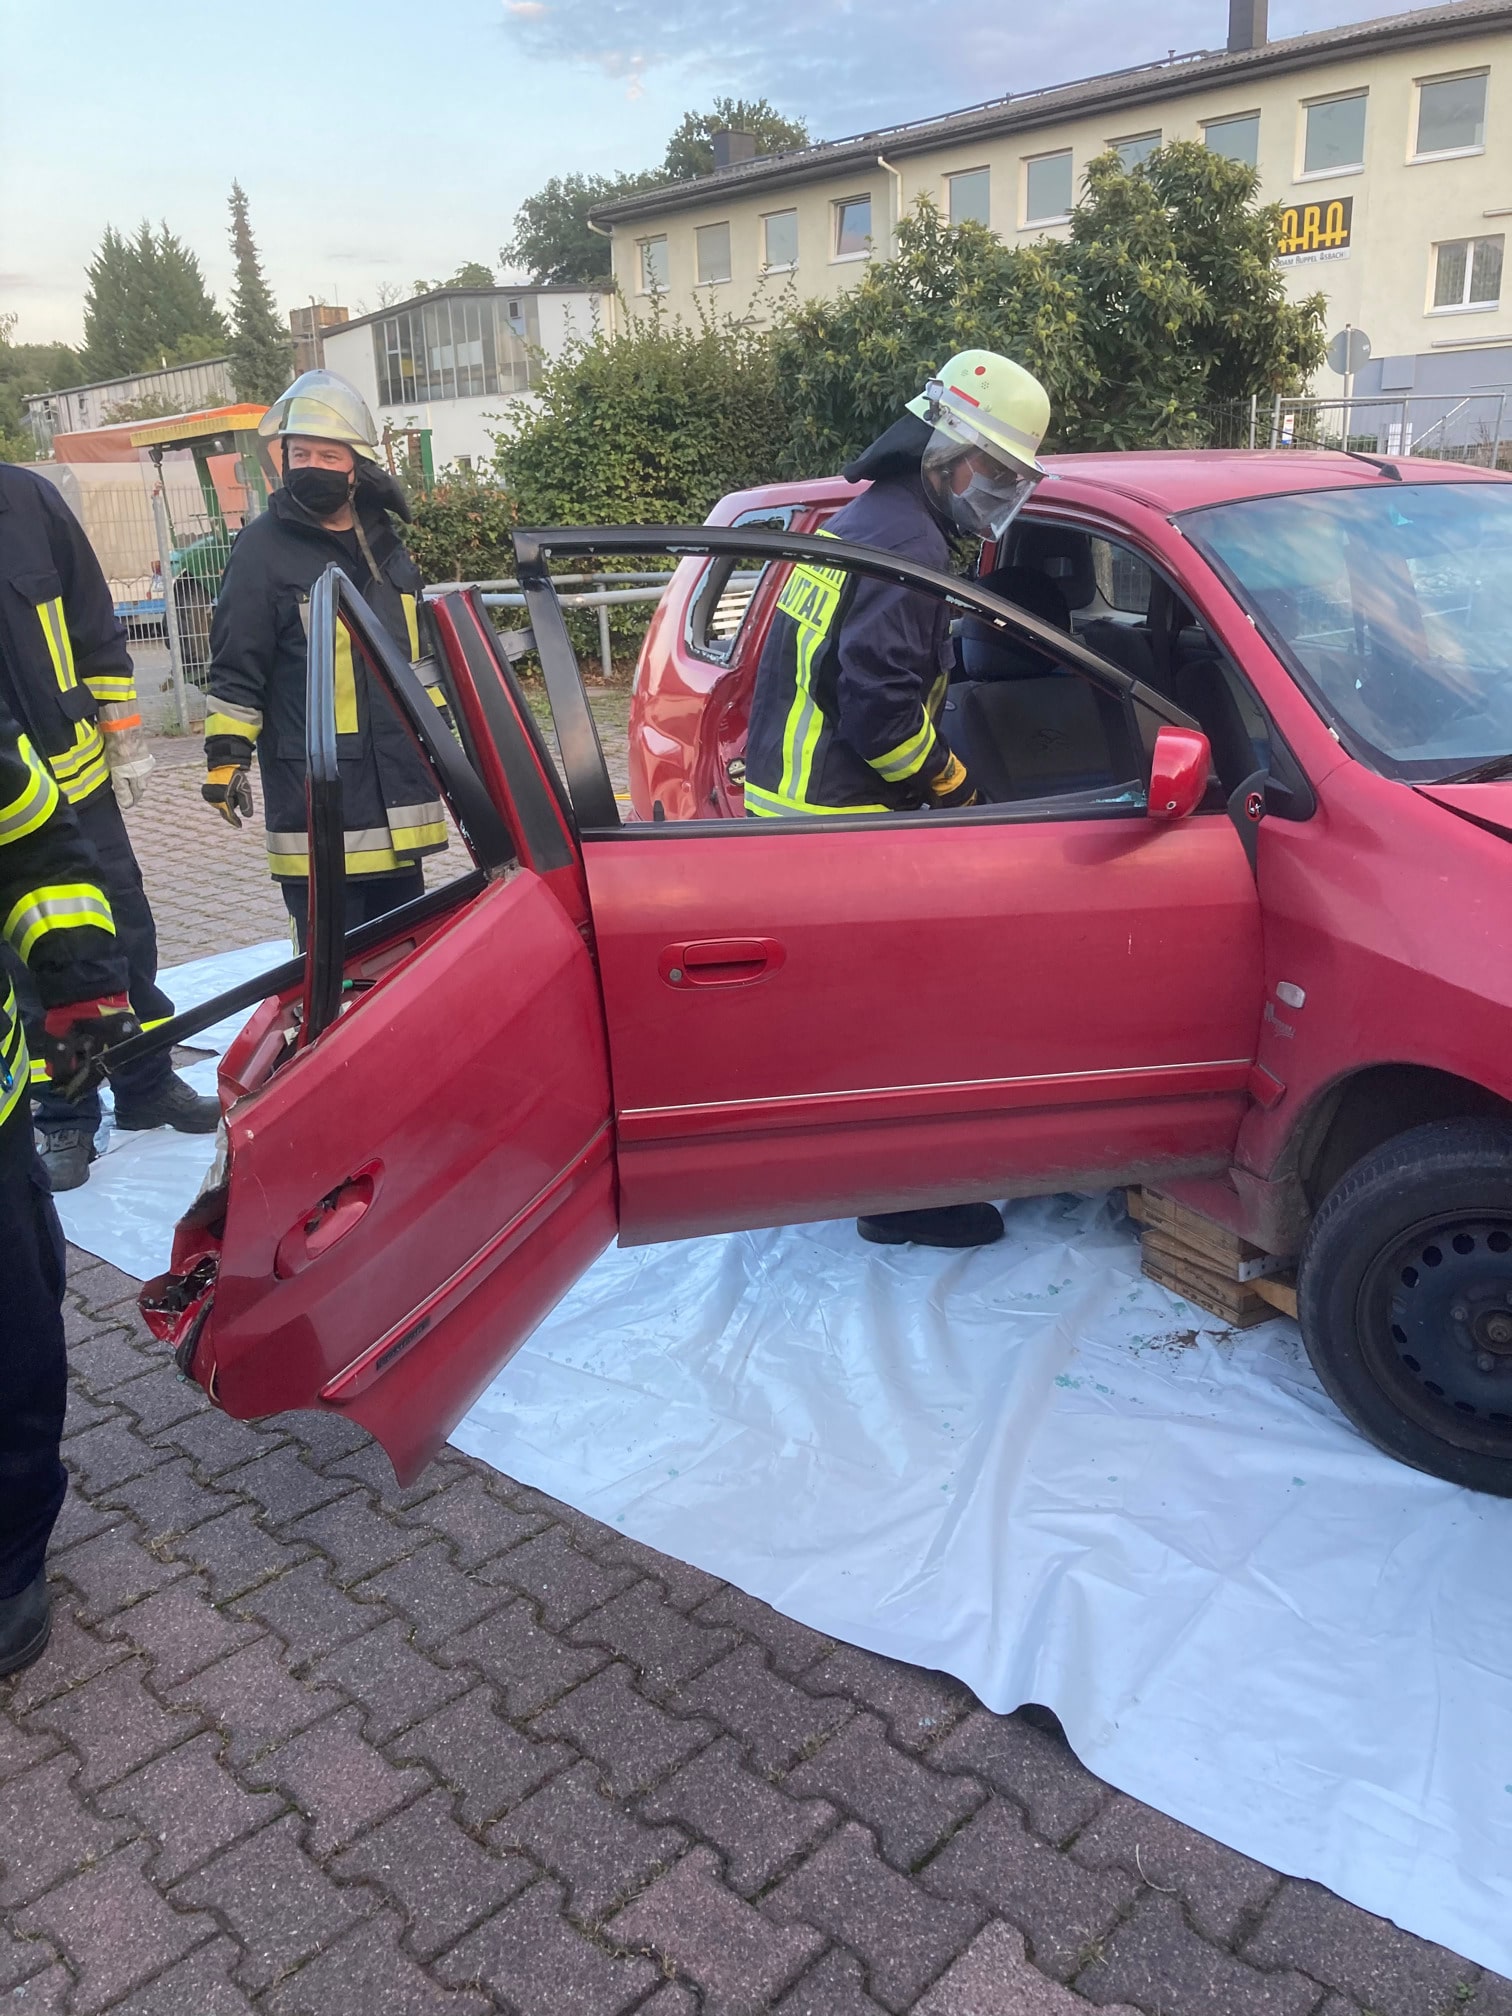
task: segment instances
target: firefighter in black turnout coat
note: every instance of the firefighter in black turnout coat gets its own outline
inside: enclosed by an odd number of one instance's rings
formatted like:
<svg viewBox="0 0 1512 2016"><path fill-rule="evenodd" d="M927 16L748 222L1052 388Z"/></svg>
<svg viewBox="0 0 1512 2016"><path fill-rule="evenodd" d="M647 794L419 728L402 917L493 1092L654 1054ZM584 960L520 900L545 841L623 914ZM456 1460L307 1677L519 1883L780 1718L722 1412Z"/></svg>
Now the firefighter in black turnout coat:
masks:
<svg viewBox="0 0 1512 2016"><path fill-rule="evenodd" d="M331 372L305 372L266 413L259 431L278 442L284 479L265 512L245 527L233 545L212 624L203 797L234 826L253 810L247 773L255 750L261 775L269 864L303 944L309 876L305 798L307 624L310 589L332 560L341 565L409 660L421 661L421 576L394 528L390 514L407 520L410 510L399 484L379 465L376 429L365 403L351 385ZM443 809L430 776L394 709L338 629L335 724L345 823L346 929L380 915L424 892L420 858L447 846Z"/></svg>
<svg viewBox="0 0 1512 2016"><path fill-rule="evenodd" d="M157 985L157 933L122 811L139 803L155 763L145 741L126 638L100 564L79 524L55 488L28 469L0 463L0 698L71 807L113 911L117 948L127 963L132 1010L144 1023L172 1016L173 1004ZM159 1054L123 1071L113 1085L116 1127L141 1131L167 1125L185 1132L213 1132L220 1115L217 1101L198 1094L174 1073L169 1054ZM48 1084L37 1062L32 1107L42 1161L53 1190L65 1191L86 1183L102 1109L94 1090L70 1104ZM34 1056L40 1057L43 1007L33 978L11 952L4 959L29 1031Z"/></svg>
<svg viewBox="0 0 1512 2016"><path fill-rule="evenodd" d="M8 977L0 972L0 1677L40 1656L51 1621L43 1557L64 1497L67 1479L59 1454L66 1399L66 1362L62 1304L66 1252L50 1189L34 1146L28 1097L31 1060L17 1001ZM40 997L39 1060L66 1083L91 1052L131 1035L137 1027L127 1000L128 966L92 853L60 783L4 701L0 698L0 929L8 946L27 967Z"/></svg>
<svg viewBox="0 0 1512 2016"><path fill-rule="evenodd" d="M860 815L974 804L975 784L937 726L951 667L947 604L904 587L813 563L794 564L780 595L758 668L746 748L745 809L753 817ZM951 358L901 418L844 470L846 477L869 487L830 519L824 535L892 552L939 571L947 570L951 538L962 534L999 541L1043 473L1036 457L1049 421L1049 398L1031 373L997 353L970 349ZM983 1203L877 1215L857 1221L861 1236L876 1243L958 1247L987 1243L1003 1236L996 1208Z"/></svg>

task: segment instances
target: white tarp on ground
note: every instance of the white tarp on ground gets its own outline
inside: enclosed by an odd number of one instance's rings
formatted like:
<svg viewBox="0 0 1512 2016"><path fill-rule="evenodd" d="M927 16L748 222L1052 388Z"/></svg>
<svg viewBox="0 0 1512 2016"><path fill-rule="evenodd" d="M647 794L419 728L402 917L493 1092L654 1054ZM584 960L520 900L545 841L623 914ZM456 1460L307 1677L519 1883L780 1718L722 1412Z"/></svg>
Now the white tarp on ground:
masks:
<svg viewBox="0 0 1512 2016"><path fill-rule="evenodd" d="M847 1224L798 1227L605 1255L516 1358L453 1438L489 1463L842 1639L960 1676L995 1710L1037 1700L1056 1710L1082 1760L1118 1787L1255 1858L1322 1884L1505 1975L1512 1970L1512 1508L1411 1473L1361 1443L1320 1392L1288 1322L1234 1335L1141 1277L1133 1231L1108 1201L1059 1198L1010 1205L1004 1244L965 1256L864 1248ZM210 1159L204 1137L125 1137L84 1190L58 1200L70 1238L138 1275L166 1265L172 1222ZM281 954L278 945L164 976L181 999L199 998Z"/></svg>

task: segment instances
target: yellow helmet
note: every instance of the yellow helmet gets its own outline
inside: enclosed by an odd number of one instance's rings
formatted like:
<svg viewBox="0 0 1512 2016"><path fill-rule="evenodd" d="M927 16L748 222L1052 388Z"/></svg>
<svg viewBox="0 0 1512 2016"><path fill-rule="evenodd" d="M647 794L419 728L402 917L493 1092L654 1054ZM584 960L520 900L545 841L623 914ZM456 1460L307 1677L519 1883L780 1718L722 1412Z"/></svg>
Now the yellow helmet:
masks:
<svg viewBox="0 0 1512 2016"><path fill-rule="evenodd" d="M349 446L355 454L375 463L380 459L377 431L371 412L358 391L347 380L325 369L314 369L301 374L267 410L259 424L259 435L266 440L290 436L334 441Z"/></svg>
<svg viewBox="0 0 1512 2016"><path fill-rule="evenodd" d="M1036 457L1050 421L1050 400L1044 388L1032 374L1011 359L987 350L971 349L955 354L907 407L909 411L934 424L938 432L957 441L961 447L980 448L1038 477L1044 473Z"/></svg>

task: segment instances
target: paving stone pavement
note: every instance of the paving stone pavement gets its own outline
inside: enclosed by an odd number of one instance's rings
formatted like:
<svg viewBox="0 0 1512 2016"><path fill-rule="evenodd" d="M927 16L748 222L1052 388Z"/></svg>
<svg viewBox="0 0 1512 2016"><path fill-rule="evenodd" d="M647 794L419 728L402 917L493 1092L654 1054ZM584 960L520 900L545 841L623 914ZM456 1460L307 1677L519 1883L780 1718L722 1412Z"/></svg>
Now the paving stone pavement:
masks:
<svg viewBox="0 0 1512 2016"><path fill-rule="evenodd" d="M1283 1878L1115 1792L1079 1765L1047 1710L992 1715L957 1681L842 1646L452 1450L401 1492L373 1444L335 1414L231 1423L175 1373L136 1315L133 1280L72 1251L68 1300L72 1395L65 1450L74 1482L50 1557L58 1614L50 1652L0 1688L0 2004L15 2016L344 2016L742 2016L1091 2016L1512 2016L1512 1985L1304 1883ZM202 898L196 952L252 936L237 897ZM143 862L154 890L205 838L186 792L184 826Z"/></svg>

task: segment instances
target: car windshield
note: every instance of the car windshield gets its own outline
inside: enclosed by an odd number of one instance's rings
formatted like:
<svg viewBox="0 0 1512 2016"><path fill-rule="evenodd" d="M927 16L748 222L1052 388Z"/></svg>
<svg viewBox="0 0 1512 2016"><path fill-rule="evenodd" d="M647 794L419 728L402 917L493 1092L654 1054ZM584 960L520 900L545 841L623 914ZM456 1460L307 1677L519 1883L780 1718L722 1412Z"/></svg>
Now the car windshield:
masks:
<svg viewBox="0 0 1512 2016"><path fill-rule="evenodd" d="M1221 569L1350 749L1388 774L1417 780L1442 779L1512 756L1512 486L1489 483L1389 483L1241 501L1186 514L1181 527Z"/></svg>

